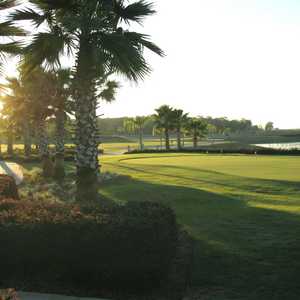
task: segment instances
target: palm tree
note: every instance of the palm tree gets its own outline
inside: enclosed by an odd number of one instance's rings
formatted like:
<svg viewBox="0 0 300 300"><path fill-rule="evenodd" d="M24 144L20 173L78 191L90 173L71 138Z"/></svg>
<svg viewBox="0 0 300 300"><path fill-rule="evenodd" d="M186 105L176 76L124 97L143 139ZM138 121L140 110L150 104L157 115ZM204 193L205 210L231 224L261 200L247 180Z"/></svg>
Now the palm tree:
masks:
<svg viewBox="0 0 300 300"><path fill-rule="evenodd" d="M134 134L135 130L135 126L132 118L125 118L123 122L123 128L125 133L130 135Z"/></svg>
<svg viewBox="0 0 300 300"><path fill-rule="evenodd" d="M52 86L51 97L50 103L53 109L53 113L55 117L55 160L53 174L55 179L62 180L65 176L64 160L65 150L65 124L67 117L67 113L72 113L73 105L71 98L71 69L61 69L56 72L51 72L49 86Z"/></svg>
<svg viewBox="0 0 300 300"><path fill-rule="evenodd" d="M180 109L175 109L174 111L173 109L174 126L176 131L177 137L177 146L178 150L181 150L182 148L182 130L187 121L188 117L188 114L186 114Z"/></svg>
<svg viewBox="0 0 300 300"><path fill-rule="evenodd" d="M154 125L152 129L152 134L155 138L158 134L160 141L160 150L162 150L163 146L163 139L164 131L161 127L160 129L156 124L156 122L154 122Z"/></svg>
<svg viewBox="0 0 300 300"><path fill-rule="evenodd" d="M49 150L49 142L46 123L47 119L52 116L54 112L53 107L53 98L56 91L53 87L53 74L50 72L45 72L42 68L37 68L29 74L24 73L22 68L20 74L24 92L26 105L28 108L28 113L27 117L31 119L35 128L35 132L38 142L39 155L40 155L42 162L43 173L45 177L49 177L53 175L53 166Z"/></svg>
<svg viewBox="0 0 300 300"><path fill-rule="evenodd" d="M162 50L150 41L148 35L128 30L130 23L135 22L142 24L144 18L155 13L151 3L142 0L126 5L124 0L116 0L112 1L102 0L76 1L68 0L64 1L54 0L30 0L34 7L15 11L11 16L10 20L14 21L25 20L30 20L37 26L46 24L48 31L44 31L34 35L32 43L25 49L26 57L29 72L34 66L43 64L59 66L61 55L65 53L74 54L76 61L72 86L76 110L76 137L77 151L76 155L77 173L77 199L96 199L98 195L98 178L99 168L98 155L97 116L96 112L97 104L97 90L99 82L103 83L103 78L107 79L108 75L115 74L122 74L130 80L137 81L143 78L151 71L143 55L143 49L146 48L159 55L163 55Z"/></svg>
<svg viewBox="0 0 300 300"><path fill-rule="evenodd" d="M190 118L187 123L186 127L193 139L193 144L194 148L197 148L198 146L198 139L204 136L207 132L207 124L203 119L199 118Z"/></svg>
<svg viewBox="0 0 300 300"><path fill-rule="evenodd" d="M21 81L17 78L6 78L7 84L3 85L5 89L6 93L2 98L3 106L2 111L2 115L4 115L7 127L7 151L9 155L13 155L13 142L14 136L17 131L23 131L24 144L25 154L27 154L27 142L28 144L27 136L25 130L27 128L26 124L28 123L26 118L27 114L27 110L24 104L24 100L23 89Z"/></svg>
<svg viewBox="0 0 300 300"><path fill-rule="evenodd" d="M155 125L156 123L157 128L162 129L163 129L165 137L165 141L166 151L170 150L170 131L174 129L174 117L173 110L170 106L166 105L164 105L157 109L156 110L156 115L154 115Z"/></svg>
<svg viewBox="0 0 300 300"><path fill-rule="evenodd" d="M0 73L2 70L2 64L5 59L7 55L12 55L19 54L20 52L20 42L15 41L11 41L12 36L13 37L17 37L24 36L26 35L25 31L15 26L9 21L1 21L0 24L0 36L4 41L0 43ZM18 4L17 1L11 0L0 0L0 13L3 14L8 9L10 9L14 7ZM5 40L10 40L8 41Z"/></svg>
<svg viewBox="0 0 300 300"><path fill-rule="evenodd" d="M137 116L132 120L134 125L138 132L139 136L139 146L141 151L144 151L144 129L145 125L149 118L145 116Z"/></svg>

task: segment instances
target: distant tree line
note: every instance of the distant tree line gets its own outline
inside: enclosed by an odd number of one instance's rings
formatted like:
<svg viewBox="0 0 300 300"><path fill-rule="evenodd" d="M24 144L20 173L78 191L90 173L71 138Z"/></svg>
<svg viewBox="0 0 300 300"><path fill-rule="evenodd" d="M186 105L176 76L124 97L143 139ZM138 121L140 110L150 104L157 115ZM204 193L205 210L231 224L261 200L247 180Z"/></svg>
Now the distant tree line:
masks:
<svg viewBox="0 0 300 300"><path fill-rule="evenodd" d="M250 134L254 134L260 132L266 131L270 131L274 130L273 122L268 122L265 128L264 127L253 124L251 120L245 119L235 120L231 120L225 117L216 118L199 116L200 119L204 121L207 125L207 133L210 135L225 135L245 133ZM137 136L138 132L131 122L132 118L126 117L120 118L104 118L98 120L101 135L118 135ZM155 128L155 119L152 115L148 115L143 129L145 136L158 136L159 132Z"/></svg>

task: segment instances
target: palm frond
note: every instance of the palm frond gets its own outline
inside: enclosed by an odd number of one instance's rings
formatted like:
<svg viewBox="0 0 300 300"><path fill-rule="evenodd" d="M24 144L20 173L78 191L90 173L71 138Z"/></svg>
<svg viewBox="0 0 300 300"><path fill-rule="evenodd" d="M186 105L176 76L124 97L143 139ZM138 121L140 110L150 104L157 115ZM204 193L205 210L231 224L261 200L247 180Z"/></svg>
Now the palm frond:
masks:
<svg viewBox="0 0 300 300"><path fill-rule="evenodd" d="M100 42L99 47L103 52L105 58L106 55L106 60L109 61L109 67L114 71L125 76L130 80L137 81L140 79L144 79L145 76L150 73L151 69L144 58L140 48L135 45L131 43L128 43L128 39L122 34L116 33L111 34L102 34Z"/></svg>
<svg viewBox="0 0 300 300"><path fill-rule="evenodd" d="M153 7L153 3L147 2L144 0L140 0L128 5L129 6L124 6L124 1L116 1L115 8L115 12L120 19L126 22L132 21L136 22L141 23L145 17L155 14L156 12Z"/></svg>
<svg viewBox="0 0 300 300"><path fill-rule="evenodd" d="M125 30L124 35L128 40L130 42L137 46L141 46L144 47L157 54L160 56L165 56L164 51L155 44L149 40L150 36L148 35L142 34L135 32L130 32L126 31Z"/></svg>
<svg viewBox="0 0 300 300"><path fill-rule="evenodd" d="M10 21L30 21L36 26L40 26L47 18L46 14L40 14L34 10L30 8L25 8L27 9L20 9L13 12L8 17Z"/></svg>
<svg viewBox="0 0 300 300"><path fill-rule="evenodd" d="M1 0L0 3L0 10L8 9L16 6L19 4L19 1L13 0Z"/></svg>
<svg viewBox="0 0 300 300"><path fill-rule="evenodd" d="M10 21L6 22L0 23L0 36L5 37L10 36L24 36L26 35L26 31L20 28L13 25Z"/></svg>
<svg viewBox="0 0 300 300"><path fill-rule="evenodd" d="M20 42L9 42L11 43L6 43L0 44L0 53L4 53L11 54L15 55L22 54L22 43Z"/></svg>
<svg viewBox="0 0 300 300"><path fill-rule="evenodd" d="M114 81L107 81L104 88L98 96L100 98L104 100L109 103L114 101L116 96L117 90L119 87L120 89L120 85L118 82Z"/></svg>
<svg viewBox="0 0 300 300"><path fill-rule="evenodd" d="M62 55L66 52L66 48L71 47L69 43L68 38L63 35L58 29L57 31L45 32L39 33L35 35L31 44L24 49L24 61L23 59L24 68L28 67L29 72L36 67L41 65L44 63L48 66L56 67L60 65L60 59Z"/></svg>
<svg viewBox="0 0 300 300"><path fill-rule="evenodd" d="M29 0L31 3L35 5L42 10L46 10L51 9L49 10L66 9L71 9L75 7L76 5L76 1L72 0Z"/></svg>

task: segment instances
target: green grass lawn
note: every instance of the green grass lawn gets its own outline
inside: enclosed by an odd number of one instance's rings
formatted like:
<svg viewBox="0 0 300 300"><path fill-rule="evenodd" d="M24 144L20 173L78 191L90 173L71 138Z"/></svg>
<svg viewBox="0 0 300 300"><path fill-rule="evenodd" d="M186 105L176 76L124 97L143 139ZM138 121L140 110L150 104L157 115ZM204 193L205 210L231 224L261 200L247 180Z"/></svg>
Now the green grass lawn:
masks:
<svg viewBox="0 0 300 300"><path fill-rule="evenodd" d="M101 189L102 194L116 201L145 200L153 200L163 202L174 208L179 220L191 233L196 240L195 245L192 280L193 287L203 299L263 299L300 299L300 157L254 156L208 156L193 154L158 154L153 155L107 156L102 159L103 170L129 175L131 179L125 179L120 182L104 185Z"/></svg>

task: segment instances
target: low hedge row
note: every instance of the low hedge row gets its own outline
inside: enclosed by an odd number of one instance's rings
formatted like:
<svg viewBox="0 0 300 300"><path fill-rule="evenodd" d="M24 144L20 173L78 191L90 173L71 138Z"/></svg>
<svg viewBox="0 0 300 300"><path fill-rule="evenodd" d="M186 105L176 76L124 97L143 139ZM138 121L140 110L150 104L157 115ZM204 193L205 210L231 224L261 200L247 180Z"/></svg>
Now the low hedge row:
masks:
<svg viewBox="0 0 300 300"><path fill-rule="evenodd" d="M23 152L23 150L20 150L16 149L13 155L10 155L6 153L1 153L0 156L0 160L4 160L7 161L7 160L16 162L21 163L36 163L41 161L40 154L39 156L38 151L34 150L32 152L30 156L26 156ZM67 161L71 162L75 161L75 156L76 152L75 147L66 147L65 150L64 160ZM103 149L99 149L99 154L104 154L104 150ZM54 155L52 155L53 161L54 159Z"/></svg>
<svg viewBox="0 0 300 300"><path fill-rule="evenodd" d="M140 202L132 202L124 206L115 206L103 209L98 206L80 207L76 205L9 200L0 200L0 285L8 285L27 290L70 293L77 289L85 291L84 295L100 295L102 291L108 289L116 291L133 290L151 290L159 286L165 279L175 256L178 234L178 229L175 216L172 210L158 203Z"/></svg>
<svg viewBox="0 0 300 300"><path fill-rule="evenodd" d="M0 174L0 199L7 198L9 198L17 200L19 199L18 190L16 184L16 183L13 177L4 174Z"/></svg>
<svg viewBox="0 0 300 300"><path fill-rule="evenodd" d="M212 154L234 154L257 155L287 155L300 156L300 150L296 149L287 150L281 149L267 149L269 148L255 150L249 149L206 149L202 148L204 149L185 149L181 150L173 149L166 151L168 150L163 150L147 149L143 151L137 150L131 151L124 154L143 154L170 153L189 153Z"/></svg>

